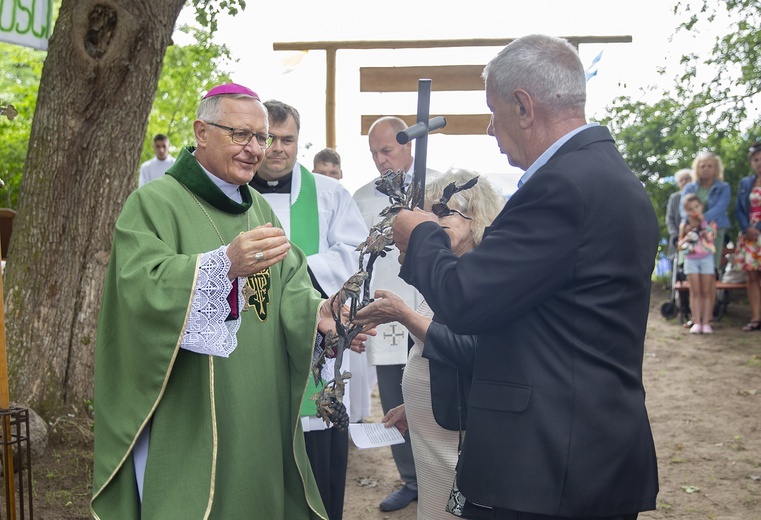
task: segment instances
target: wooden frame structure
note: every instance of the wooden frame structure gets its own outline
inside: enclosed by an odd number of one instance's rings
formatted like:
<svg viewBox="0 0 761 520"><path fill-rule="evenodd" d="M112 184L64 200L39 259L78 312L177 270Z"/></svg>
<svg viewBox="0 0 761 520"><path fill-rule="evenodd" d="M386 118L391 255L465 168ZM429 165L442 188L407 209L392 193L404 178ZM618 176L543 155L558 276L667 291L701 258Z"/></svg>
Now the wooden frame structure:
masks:
<svg viewBox="0 0 761 520"><path fill-rule="evenodd" d="M277 42L273 43L274 51L297 51L324 50L326 54L326 145L332 148L336 148L336 59L338 50L419 49L471 47L500 47L512 42L514 38L488 39L416 40ZM481 78L482 65L454 65L429 67L360 67L360 91L365 92L417 92L417 80L423 78L432 79L432 91L484 90ZM479 134L484 133L489 119L489 114L434 114L447 117L447 125L441 132L456 135ZM630 43L633 38L629 35L615 36L569 36L564 38L578 48L579 44L598 43ZM362 115L362 134L366 134L370 124L381 115ZM409 124L414 124L416 115L398 115Z"/></svg>

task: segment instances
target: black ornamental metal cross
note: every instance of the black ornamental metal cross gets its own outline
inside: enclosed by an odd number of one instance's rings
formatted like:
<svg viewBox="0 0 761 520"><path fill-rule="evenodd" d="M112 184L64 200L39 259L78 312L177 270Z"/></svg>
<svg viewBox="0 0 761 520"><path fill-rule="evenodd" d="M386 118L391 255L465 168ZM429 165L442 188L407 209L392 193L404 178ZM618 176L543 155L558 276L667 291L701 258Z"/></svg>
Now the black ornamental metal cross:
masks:
<svg viewBox="0 0 761 520"><path fill-rule="evenodd" d="M446 127L446 120L442 115L429 119L431 84L431 79L420 79L418 86L418 102L416 124L398 133L396 139L399 144L407 144L410 140L415 139L415 149L413 181L415 192L421 195L418 205L422 210L424 204L428 133Z"/></svg>

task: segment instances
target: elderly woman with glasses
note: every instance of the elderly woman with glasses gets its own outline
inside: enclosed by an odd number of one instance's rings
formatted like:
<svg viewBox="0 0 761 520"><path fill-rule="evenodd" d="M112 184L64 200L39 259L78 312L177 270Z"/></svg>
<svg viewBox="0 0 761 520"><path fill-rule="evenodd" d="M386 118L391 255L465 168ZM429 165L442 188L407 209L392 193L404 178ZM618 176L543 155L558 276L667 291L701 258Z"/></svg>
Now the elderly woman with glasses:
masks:
<svg viewBox="0 0 761 520"><path fill-rule="evenodd" d="M472 368L475 341L473 337L456 335L434 320L432 312L425 302L416 310L411 309L397 296L389 291L378 290L375 294L375 301L360 311L354 321L359 324L379 324L398 321L408 328L414 340L404 372L402 383L404 404L389 411L382 420L388 427L395 425L403 433L409 428L418 481L418 519L446 519L452 516L444 510L454 481L460 435L465 428L465 412ZM481 176L474 187L454 194L448 203L451 214L440 218L440 224L449 236L451 248L457 255L464 255L480 243L484 230L500 212L505 202L504 196ZM438 203L445 187L452 183L461 186L475 177L474 173L456 169L428 182L426 193L426 207ZM426 357L424 345L430 342L454 342L460 355L458 370Z"/></svg>

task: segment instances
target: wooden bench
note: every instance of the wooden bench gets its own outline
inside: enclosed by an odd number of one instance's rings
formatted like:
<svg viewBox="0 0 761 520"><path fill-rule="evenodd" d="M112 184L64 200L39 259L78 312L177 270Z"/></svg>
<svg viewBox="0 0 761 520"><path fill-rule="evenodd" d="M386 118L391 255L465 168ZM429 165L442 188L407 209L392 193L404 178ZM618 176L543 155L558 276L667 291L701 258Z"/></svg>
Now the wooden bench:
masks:
<svg viewBox="0 0 761 520"><path fill-rule="evenodd" d="M735 290L740 289L744 290L746 287L746 283L728 283L717 281L716 284L716 290ZM689 291L689 283L686 281L677 281L675 287L676 289L682 291L682 290Z"/></svg>

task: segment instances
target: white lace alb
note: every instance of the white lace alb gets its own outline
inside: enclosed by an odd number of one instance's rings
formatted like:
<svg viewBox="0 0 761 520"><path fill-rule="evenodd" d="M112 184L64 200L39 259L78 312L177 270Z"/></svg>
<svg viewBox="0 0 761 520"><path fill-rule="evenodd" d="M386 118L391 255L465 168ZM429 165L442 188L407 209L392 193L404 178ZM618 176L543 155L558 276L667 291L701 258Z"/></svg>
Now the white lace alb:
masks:
<svg viewBox="0 0 761 520"><path fill-rule="evenodd" d="M227 278L231 263L226 254L227 245L201 255L198 277L191 305L191 310L185 334L181 342L181 348L201 354L228 357L237 346L237 335L241 322L240 318L226 321L231 311L227 298L232 288L232 282ZM243 308L243 298L241 290L246 278L238 278L238 310Z"/></svg>

